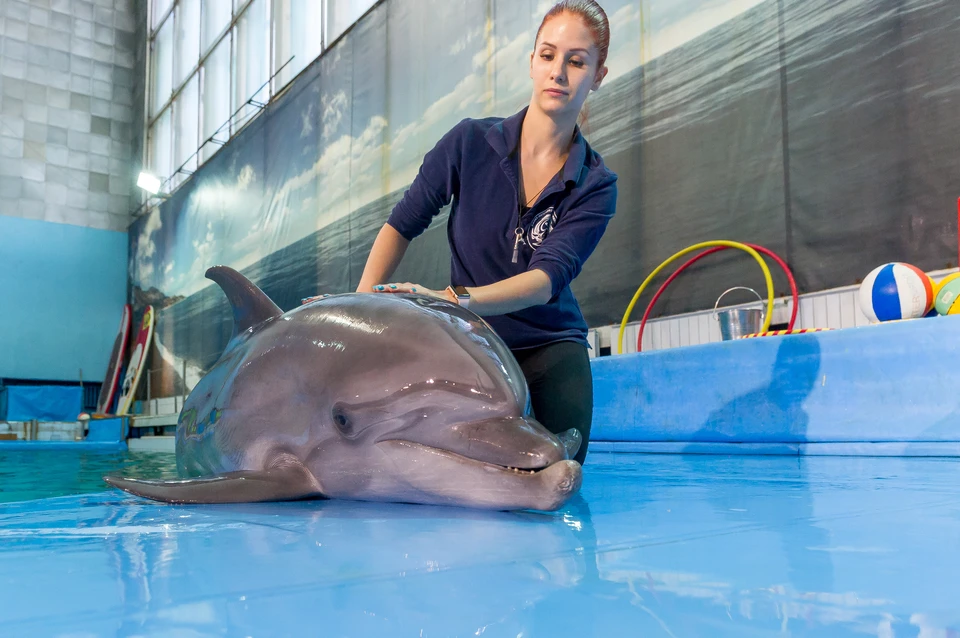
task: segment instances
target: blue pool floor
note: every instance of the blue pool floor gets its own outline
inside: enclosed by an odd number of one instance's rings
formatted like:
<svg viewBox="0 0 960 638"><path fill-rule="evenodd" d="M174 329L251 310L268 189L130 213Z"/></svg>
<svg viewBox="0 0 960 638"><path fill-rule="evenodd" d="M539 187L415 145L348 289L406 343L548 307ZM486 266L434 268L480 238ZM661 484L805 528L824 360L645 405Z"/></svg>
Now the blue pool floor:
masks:
<svg viewBox="0 0 960 638"><path fill-rule="evenodd" d="M960 461L947 459L673 456L591 453L580 495L557 514L490 513L442 507L326 501L230 506L164 506L113 491L0 505L0 626L8 636L96 635L296 636L814 636L943 637L960 635Z"/></svg>

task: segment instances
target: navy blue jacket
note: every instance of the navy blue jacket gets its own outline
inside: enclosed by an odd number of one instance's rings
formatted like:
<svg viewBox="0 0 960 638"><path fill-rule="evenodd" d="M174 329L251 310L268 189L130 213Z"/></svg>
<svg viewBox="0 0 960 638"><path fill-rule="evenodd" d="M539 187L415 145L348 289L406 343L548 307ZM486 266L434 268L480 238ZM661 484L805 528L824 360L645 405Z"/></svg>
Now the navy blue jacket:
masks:
<svg viewBox="0 0 960 638"><path fill-rule="evenodd" d="M388 223L409 241L423 233L435 215L453 199L448 222L448 236L452 255L451 284L471 287L491 284L535 268L544 271L552 283L552 297L548 303L485 319L512 349L530 348L558 341L576 341L586 344L587 323L569 286L597 245L616 209L617 175L605 167L601 156L590 148L577 127L573 144L564 166L544 190L538 202L521 216L526 242L520 246L517 263L512 263L518 217L519 157L517 151L525 109L508 118L465 119L448 132L425 157L417 177L389 216Z"/></svg>

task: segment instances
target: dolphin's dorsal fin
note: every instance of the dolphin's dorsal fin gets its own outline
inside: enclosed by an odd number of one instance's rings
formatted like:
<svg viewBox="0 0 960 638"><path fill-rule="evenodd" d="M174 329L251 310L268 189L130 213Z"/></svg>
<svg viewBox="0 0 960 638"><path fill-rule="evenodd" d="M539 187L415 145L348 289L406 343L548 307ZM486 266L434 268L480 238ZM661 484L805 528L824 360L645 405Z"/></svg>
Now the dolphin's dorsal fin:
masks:
<svg viewBox="0 0 960 638"><path fill-rule="evenodd" d="M283 313L281 309L255 285L234 269L224 266L213 266L206 271L205 276L219 285L228 299L233 310L234 327L231 339L253 327L273 318L280 317Z"/></svg>

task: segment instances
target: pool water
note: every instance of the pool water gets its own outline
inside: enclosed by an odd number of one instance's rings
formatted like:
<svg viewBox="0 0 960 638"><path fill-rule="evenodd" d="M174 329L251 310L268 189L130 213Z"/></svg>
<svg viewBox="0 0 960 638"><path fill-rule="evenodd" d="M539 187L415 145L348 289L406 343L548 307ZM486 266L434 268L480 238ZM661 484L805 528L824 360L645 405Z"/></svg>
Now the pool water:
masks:
<svg viewBox="0 0 960 638"><path fill-rule="evenodd" d="M170 453L115 451L27 450L21 451L5 449L0 451L0 502L10 502L103 491L111 489L101 478L106 474L118 474L146 478L165 478L176 477L175 456Z"/></svg>
<svg viewBox="0 0 960 638"><path fill-rule="evenodd" d="M946 638L960 635L960 467L957 459L686 456L592 453L588 458L581 492L558 513L488 512L446 507L330 501L171 507L114 491L0 505L0 626L4 635L375 636L575 636L714 637L853 636ZM169 470L161 459L125 456L87 459L86 463L132 471L134 462L160 474ZM32 481L50 475L53 455L18 460L35 478L16 477L27 494ZM65 459L67 476L79 476L79 462Z"/></svg>

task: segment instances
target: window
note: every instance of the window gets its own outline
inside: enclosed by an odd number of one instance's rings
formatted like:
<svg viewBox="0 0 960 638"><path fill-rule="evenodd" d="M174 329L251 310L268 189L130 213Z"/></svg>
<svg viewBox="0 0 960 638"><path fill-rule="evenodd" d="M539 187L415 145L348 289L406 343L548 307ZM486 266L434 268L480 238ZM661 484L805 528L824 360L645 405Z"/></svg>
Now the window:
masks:
<svg viewBox="0 0 960 638"><path fill-rule="evenodd" d="M323 45L328 46L340 36L370 8L375 4L375 0L323 0L325 7L326 31Z"/></svg>
<svg viewBox="0 0 960 638"><path fill-rule="evenodd" d="M231 114L230 105L231 43L230 38L225 38L205 61L203 68L202 111L201 142L208 140L223 125L223 130L214 137L219 143L206 143L201 152L201 162L211 157L230 137L230 128L226 125Z"/></svg>
<svg viewBox="0 0 960 638"><path fill-rule="evenodd" d="M152 54L152 75L153 87L151 103L151 113L155 114L159 112L170 98L173 87L173 35L174 21L168 19L160 29L153 43Z"/></svg>
<svg viewBox="0 0 960 638"><path fill-rule="evenodd" d="M168 192L187 176L172 173L186 161L185 171L192 171L208 159L287 84L322 53L324 44L334 41L373 5L376 0L152 0L149 18L151 31L149 104L150 122L146 162ZM212 137L214 141L198 147Z"/></svg>
<svg viewBox="0 0 960 638"><path fill-rule="evenodd" d="M154 0L153 5L153 13L151 21L151 28L156 29L159 25L161 20L165 17L173 2L173 0Z"/></svg>
<svg viewBox="0 0 960 638"><path fill-rule="evenodd" d="M150 146L150 170L163 181L173 172L172 160L171 109L167 108L156 121L151 129Z"/></svg>
<svg viewBox="0 0 960 638"><path fill-rule="evenodd" d="M200 0L180 0L176 12L176 45L174 83L175 87L181 85L195 68L199 60L200 48Z"/></svg>
<svg viewBox="0 0 960 638"><path fill-rule="evenodd" d="M260 88L269 78L268 22L266 10L267 5L266 0L253 0L239 20L235 31L234 78L234 86L232 112L240 111L236 117L241 126L260 110L253 104L244 104L251 100L263 104L269 100L269 87Z"/></svg>
<svg viewBox="0 0 960 638"><path fill-rule="evenodd" d="M178 179L182 179L197 169L198 164L196 154L199 143L199 76L194 74L176 100L174 106L174 115L176 120L175 135L175 143L174 170L182 166L189 173L178 175Z"/></svg>
<svg viewBox="0 0 960 638"><path fill-rule="evenodd" d="M202 21L201 52L205 53L216 43L216 39L221 35L231 22L232 14L230 3L226 0L202 0Z"/></svg>
<svg viewBox="0 0 960 638"><path fill-rule="evenodd" d="M285 65L274 80L275 91L284 86L290 81L311 62L319 56L322 50L322 4L315 0L273 0L274 13L273 18L275 26L273 68L279 69Z"/></svg>

